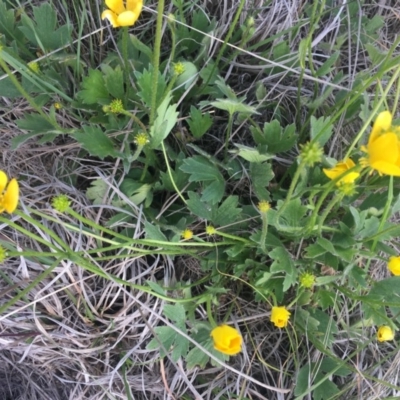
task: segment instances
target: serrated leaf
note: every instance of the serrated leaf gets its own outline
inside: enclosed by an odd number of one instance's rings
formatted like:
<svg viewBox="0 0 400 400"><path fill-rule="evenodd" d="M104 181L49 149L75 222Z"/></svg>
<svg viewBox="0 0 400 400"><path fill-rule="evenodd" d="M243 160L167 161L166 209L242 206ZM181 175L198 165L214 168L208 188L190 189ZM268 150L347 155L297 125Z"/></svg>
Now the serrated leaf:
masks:
<svg viewBox="0 0 400 400"><path fill-rule="evenodd" d="M189 199L187 201L187 205L190 211L191 212L195 215L203 219L207 220L211 220L212 216L212 212L211 207L202 201L197 193L193 192L188 192Z"/></svg>
<svg viewBox="0 0 400 400"><path fill-rule="evenodd" d="M186 322L186 314L184 306L181 304L178 303L174 304L168 304L164 305L163 312L166 317L175 322L180 326L184 326Z"/></svg>
<svg viewBox="0 0 400 400"><path fill-rule="evenodd" d="M92 155L103 159L108 156L112 156L117 157L119 153L114 149L114 145L110 138L99 128L94 126L83 126L83 132L77 132L72 135L82 146L85 149Z"/></svg>
<svg viewBox="0 0 400 400"><path fill-rule="evenodd" d="M92 200L95 205L103 204L104 200L104 196L105 196L108 190L108 186L107 182L101 179L97 179L93 181L92 180L90 187L86 190L86 195L88 199Z"/></svg>
<svg viewBox="0 0 400 400"><path fill-rule="evenodd" d="M252 187L256 195L259 200L266 200L266 201L270 200L270 194L267 188L269 183L274 177L274 173L273 173L271 164L267 163L251 163L250 166L250 176L252 183Z"/></svg>
<svg viewBox="0 0 400 400"><path fill-rule="evenodd" d="M190 131L193 136L198 139L202 137L208 130L213 124L213 120L208 112L203 114L200 110L193 106L191 106L190 111L190 117L187 121L188 125L189 125Z"/></svg>
<svg viewBox="0 0 400 400"><path fill-rule="evenodd" d="M0 33L4 34L6 38L10 42L14 40L18 41L22 40L23 35L16 27L16 20L14 14L18 11L13 7L8 10L4 1L0 1Z"/></svg>
<svg viewBox="0 0 400 400"><path fill-rule="evenodd" d="M151 108L152 97L153 87L153 74L152 70L147 70L145 69L142 73L137 71L134 73L136 77L137 84L140 90L137 93L140 97L145 105L149 108ZM162 98L165 92L166 88L166 84L165 77L158 71L157 100L157 106ZM166 104L169 105L169 99Z"/></svg>
<svg viewBox="0 0 400 400"><path fill-rule="evenodd" d="M66 24L57 29L57 15L55 9L48 3L44 3L38 7L33 6L33 13L34 19L29 18L27 14L23 14L21 18L22 24L19 28L24 34L28 40L29 40L37 46L40 47L43 52L47 52L49 50L54 50L64 46L70 42L71 39L72 25Z"/></svg>
<svg viewBox="0 0 400 400"><path fill-rule="evenodd" d="M328 379L326 379L316 387L313 392L313 400L331 400L333 397L334 399L339 392L339 391L338 387L331 381ZM317 383L318 378L321 379L325 377L323 374L318 374L316 380Z"/></svg>
<svg viewBox="0 0 400 400"><path fill-rule="evenodd" d="M156 337L151 340L145 348L149 350L159 349L160 353L160 357L165 357L167 352L171 349L176 337L176 331L172 327L166 326L162 326L158 327L155 327L154 330Z"/></svg>
<svg viewBox="0 0 400 400"><path fill-rule="evenodd" d="M205 187L202 194L201 201L214 205L220 202L223 197L225 190L225 182L221 180L217 180L209 184L205 185Z"/></svg>
<svg viewBox="0 0 400 400"><path fill-rule="evenodd" d="M317 119L312 115L310 121L311 126L310 135L312 141L316 140L321 146L324 146L330 138L332 134L332 130L333 126L330 121L331 121L330 117L321 117Z"/></svg>
<svg viewBox="0 0 400 400"><path fill-rule="evenodd" d="M204 157L197 155L192 157L191 157L184 160L180 168L184 173L190 174L189 181L191 182L210 181L219 180L223 181L223 177L218 168Z"/></svg>
<svg viewBox="0 0 400 400"><path fill-rule="evenodd" d="M78 91L78 97L86 104L97 104L106 105L110 103L111 99L105 84L103 75L100 70L96 70L90 69L88 76L83 78L82 86L84 90Z"/></svg>
<svg viewBox="0 0 400 400"><path fill-rule="evenodd" d="M278 247L267 254L274 260L270 268L270 273L275 273L284 272L283 292L287 291L292 285L296 283L298 274L293 261L290 255L284 248Z"/></svg>
<svg viewBox="0 0 400 400"><path fill-rule="evenodd" d="M297 198L288 202L280 216L279 223L276 227L281 230L289 232L295 232L301 230L306 225L306 221L304 217L308 211L306 207L301 204L301 199ZM282 203L279 204L282 206Z"/></svg>
<svg viewBox="0 0 400 400"><path fill-rule="evenodd" d="M133 195L128 198L136 205L140 204L146 200L145 207L147 207L151 204L152 198L152 194L151 189L152 191L152 185L150 184L142 184L138 189L134 191Z"/></svg>
<svg viewBox="0 0 400 400"><path fill-rule="evenodd" d="M186 366L188 370L190 370L197 366L201 367L199 368L204 368L209 360L209 356L202 351L202 350L197 347L192 348L187 355L186 360Z"/></svg>
<svg viewBox="0 0 400 400"><path fill-rule="evenodd" d="M115 98L122 100L125 94L124 85L123 71L119 65L114 69L107 65L102 65L102 70L104 74L103 78L105 86L109 94Z"/></svg>
<svg viewBox="0 0 400 400"><path fill-rule="evenodd" d="M160 228L156 225L151 224L150 222L146 221L144 225L145 227L145 238L148 239L160 241L164 242L168 242L168 240L165 235L161 232Z"/></svg>
<svg viewBox="0 0 400 400"><path fill-rule="evenodd" d="M284 130L282 128L278 120L274 120L264 124L262 132L254 127L251 128L252 135L256 143L260 145L267 145L267 150L269 154L276 154L282 152L288 151L295 145L297 138L295 131L295 125L293 124L286 126Z"/></svg>
<svg viewBox="0 0 400 400"><path fill-rule="evenodd" d="M177 104L169 105L172 98L171 91L165 97L161 104L157 109L157 116L150 130L151 142L151 147L156 150L160 145L162 141L166 138L176 124L178 118L178 112L176 112Z"/></svg>
<svg viewBox="0 0 400 400"><path fill-rule="evenodd" d="M20 129L31 131L37 134L42 134L54 129L54 126L47 120L39 114L27 114L24 119L17 120L17 124Z"/></svg>
<svg viewBox="0 0 400 400"><path fill-rule="evenodd" d="M217 208L213 208L213 215L211 221L217 226L227 225L236 221L242 210L236 206L238 206L238 196L230 196Z"/></svg>

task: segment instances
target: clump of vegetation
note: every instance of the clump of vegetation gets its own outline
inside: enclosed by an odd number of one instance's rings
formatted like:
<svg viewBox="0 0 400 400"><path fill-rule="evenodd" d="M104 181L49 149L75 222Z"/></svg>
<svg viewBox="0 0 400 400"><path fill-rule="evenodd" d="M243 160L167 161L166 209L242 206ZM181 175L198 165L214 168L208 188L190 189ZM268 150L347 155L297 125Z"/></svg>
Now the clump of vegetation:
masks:
<svg viewBox="0 0 400 400"><path fill-rule="evenodd" d="M225 4L158 1L154 7L139 0L107 0L100 10L88 1L30 3L17 7L0 0L0 94L3 100L6 155L0 171L0 256L4 295L0 308L1 340L14 371L22 362L21 380L37 398L145 398L216 399L285 398L301 399L388 398L400 392L396 373L382 372L394 362L397 351L396 333L400 324L400 259L396 241L400 234L396 221L400 207L400 122L398 116L400 57L397 50L400 39L387 37L383 46L382 33L396 9L359 3L315 1L296 5L296 13L284 3L236 1L228 11ZM23 396L6 370L0 369L4 397ZM51 385L39 384L42 376L51 374ZM23 368L35 370L30 381Z"/></svg>

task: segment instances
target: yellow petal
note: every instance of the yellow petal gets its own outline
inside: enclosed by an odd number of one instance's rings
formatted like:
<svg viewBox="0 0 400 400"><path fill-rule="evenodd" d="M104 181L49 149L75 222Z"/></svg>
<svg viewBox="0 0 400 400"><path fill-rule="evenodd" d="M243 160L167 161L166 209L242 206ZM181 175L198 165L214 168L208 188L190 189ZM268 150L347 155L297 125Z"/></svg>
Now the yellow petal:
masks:
<svg viewBox="0 0 400 400"><path fill-rule="evenodd" d="M108 8L116 14L118 15L126 11L123 1L124 0L105 0L105 2Z"/></svg>
<svg viewBox="0 0 400 400"><path fill-rule="evenodd" d="M368 148L369 160L371 166L377 162L383 161L390 164L394 164L397 162L399 153L398 140L397 136L393 133L385 133L372 142L368 144Z"/></svg>
<svg viewBox="0 0 400 400"><path fill-rule="evenodd" d="M143 2L143 0L127 0L126 5L126 9L133 12L139 16L142 10Z"/></svg>
<svg viewBox="0 0 400 400"><path fill-rule="evenodd" d="M346 165L347 169L350 169L354 167L355 165L354 161L351 159L349 158L345 160L342 162Z"/></svg>
<svg viewBox="0 0 400 400"><path fill-rule="evenodd" d="M370 163L371 168L372 168L380 173L380 175L385 174L383 175L396 176L400 176L400 167L394 164L389 163L384 161L377 161L373 163Z"/></svg>
<svg viewBox="0 0 400 400"><path fill-rule="evenodd" d="M17 208L19 197L19 185L16 179L12 179L9 183L7 187L6 193L4 194L3 201L3 206L4 208L8 213L12 213Z"/></svg>
<svg viewBox="0 0 400 400"><path fill-rule="evenodd" d="M8 180L8 178L5 172L0 170L0 195L4 190L7 184Z"/></svg>
<svg viewBox="0 0 400 400"><path fill-rule="evenodd" d="M222 325L212 329L211 336L213 339L215 349L225 354L232 355L239 353L241 351L242 341L242 337L239 332L235 329L227 325Z"/></svg>
<svg viewBox="0 0 400 400"><path fill-rule="evenodd" d="M119 26L132 26L137 20L140 14L135 14L134 12L130 11L125 11L119 15L117 19Z"/></svg>
<svg viewBox="0 0 400 400"><path fill-rule="evenodd" d="M116 28L120 26L118 23L116 14L110 10L105 10L102 14L101 16L102 20L107 19L108 19L111 24L114 28Z"/></svg>
<svg viewBox="0 0 400 400"><path fill-rule="evenodd" d="M379 113L374 123L369 139L369 144L373 142L379 135L390 129L392 121L392 116L390 112L389 111L386 111Z"/></svg>

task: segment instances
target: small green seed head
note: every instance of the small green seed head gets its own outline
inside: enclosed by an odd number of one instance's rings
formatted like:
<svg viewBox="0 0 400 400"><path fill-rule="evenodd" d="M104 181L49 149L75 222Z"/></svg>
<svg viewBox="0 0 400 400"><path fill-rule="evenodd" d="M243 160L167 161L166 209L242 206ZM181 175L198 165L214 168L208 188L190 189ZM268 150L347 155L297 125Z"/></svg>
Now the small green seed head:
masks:
<svg viewBox="0 0 400 400"><path fill-rule="evenodd" d="M139 132L134 138L134 142L137 146L141 146L142 147L149 143L149 138L147 134L143 132Z"/></svg>
<svg viewBox="0 0 400 400"><path fill-rule="evenodd" d="M317 142L309 142L301 146L300 158L304 161L304 163L309 166L313 166L316 162L317 163L321 162L323 154L323 150L319 143Z"/></svg>
<svg viewBox="0 0 400 400"><path fill-rule="evenodd" d="M58 212L63 213L69 209L70 205L70 201L66 195L64 193L53 198L52 203L53 208L58 211Z"/></svg>
<svg viewBox="0 0 400 400"><path fill-rule="evenodd" d="M124 111L122 100L118 99L113 99L109 106L109 112L116 114L119 114Z"/></svg>
<svg viewBox="0 0 400 400"><path fill-rule="evenodd" d="M316 278L313 274L306 272L302 274L299 279L300 283L301 286L308 289L312 288L314 286Z"/></svg>

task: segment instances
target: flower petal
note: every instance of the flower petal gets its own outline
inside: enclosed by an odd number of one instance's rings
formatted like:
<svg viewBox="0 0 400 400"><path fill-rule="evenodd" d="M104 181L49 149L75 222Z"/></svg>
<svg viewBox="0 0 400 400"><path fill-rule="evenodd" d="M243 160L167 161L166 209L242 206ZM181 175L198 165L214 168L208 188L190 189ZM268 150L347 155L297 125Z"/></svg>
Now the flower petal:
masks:
<svg viewBox="0 0 400 400"><path fill-rule="evenodd" d="M119 26L132 26L137 20L140 14L141 13L135 13L131 11L125 11L118 16L117 19Z"/></svg>
<svg viewBox="0 0 400 400"><path fill-rule="evenodd" d="M8 213L12 213L17 208L19 197L19 185L16 179L12 179L9 183L7 187L6 193L4 194L3 201L3 206L4 208Z"/></svg>
<svg viewBox="0 0 400 400"><path fill-rule="evenodd" d="M385 161L377 161L373 163L370 163L371 168L372 168L380 173L380 175L396 176L400 176L400 167L394 164L389 163Z"/></svg>
<svg viewBox="0 0 400 400"><path fill-rule="evenodd" d="M373 127L370 135L368 144L372 143L379 135L386 131L390 129L392 121L392 116L390 112L389 111L386 111L379 113L373 125Z"/></svg>
<svg viewBox="0 0 400 400"><path fill-rule="evenodd" d="M102 13L101 18L102 20L106 19L110 22L114 29L120 26L118 23L117 16L113 11L109 10L106 10Z"/></svg>
<svg viewBox="0 0 400 400"><path fill-rule="evenodd" d="M123 1L124 0L105 0L105 2L108 8L116 14L118 15L126 11Z"/></svg>
<svg viewBox="0 0 400 400"><path fill-rule="evenodd" d="M133 12L139 16L142 10L143 4L143 0L127 0L127 4L126 9Z"/></svg>
<svg viewBox="0 0 400 400"><path fill-rule="evenodd" d="M241 351L242 341L242 337L238 331L234 328L227 325L222 325L213 329L210 334L213 339L215 349L225 354L232 355L239 353Z"/></svg>
<svg viewBox="0 0 400 400"><path fill-rule="evenodd" d="M394 164L397 162L399 154L398 139L396 134L390 132L382 135L372 142L368 144L368 148L369 160L371 166L377 162L383 161L390 164Z"/></svg>
<svg viewBox="0 0 400 400"><path fill-rule="evenodd" d="M4 190L7 184L8 180L8 178L5 172L0 170L0 195Z"/></svg>

